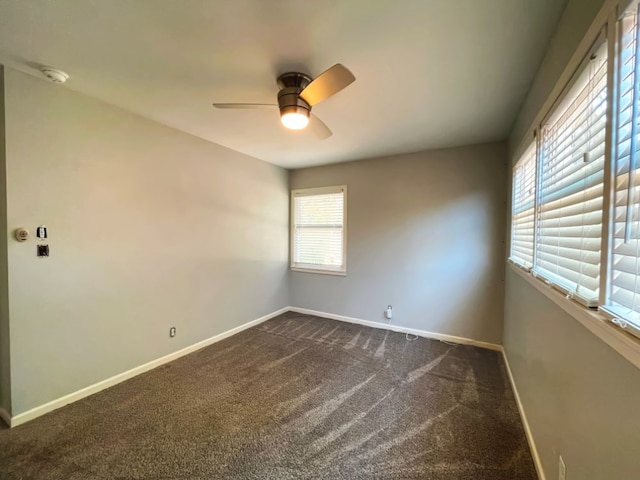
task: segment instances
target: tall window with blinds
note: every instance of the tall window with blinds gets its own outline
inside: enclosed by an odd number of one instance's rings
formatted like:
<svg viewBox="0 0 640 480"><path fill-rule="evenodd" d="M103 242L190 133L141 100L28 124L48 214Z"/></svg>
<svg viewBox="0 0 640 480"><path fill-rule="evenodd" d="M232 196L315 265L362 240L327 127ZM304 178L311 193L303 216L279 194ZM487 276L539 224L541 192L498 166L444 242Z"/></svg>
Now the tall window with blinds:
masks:
<svg viewBox="0 0 640 480"><path fill-rule="evenodd" d="M569 91L542 127L538 194L535 273L564 290L586 306L597 306L599 298L605 147L605 139L607 103L607 46L602 40L586 61Z"/></svg>
<svg viewBox="0 0 640 480"><path fill-rule="evenodd" d="M619 22L620 42L616 76L618 83L615 115L617 126L614 138L614 161L613 202L611 236L610 271L607 284L607 301L604 309L615 316L618 323L639 335L640 332L640 140L640 31L638 25L638 6L635 1L631 8Z"/></svg>
<svg viewBox="0 0 640 480"><path fill-rule="evenodd" d="M292 190L291 255L291 266L292 270L314 271L327 273L342 274L346 273L346 237L345 233L346 203L346 186L331 187L296 190Z"/></svg>
<svg viewBox="0 0 640 480"><path fill-rule="evenodd" d="M528 269L533 266L534 244L535 204L536 158L536 146L534 141L515 165L513 171L512 219L510 260Z"/></svg>

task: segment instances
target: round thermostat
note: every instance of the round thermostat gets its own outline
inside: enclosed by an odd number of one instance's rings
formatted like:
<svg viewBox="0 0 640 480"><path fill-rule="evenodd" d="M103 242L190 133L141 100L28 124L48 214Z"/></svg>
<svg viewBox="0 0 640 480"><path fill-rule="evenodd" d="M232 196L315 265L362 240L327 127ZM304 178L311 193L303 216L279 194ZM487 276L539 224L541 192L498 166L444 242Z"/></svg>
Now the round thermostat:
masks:
<svg viewBox="0 0 640 480"><path fill-rule="evenodd" d="M23 242L27 240L29 236L29 231L25 228L19 228L15 230L15 235L16 239L20 242Z"/></svg>

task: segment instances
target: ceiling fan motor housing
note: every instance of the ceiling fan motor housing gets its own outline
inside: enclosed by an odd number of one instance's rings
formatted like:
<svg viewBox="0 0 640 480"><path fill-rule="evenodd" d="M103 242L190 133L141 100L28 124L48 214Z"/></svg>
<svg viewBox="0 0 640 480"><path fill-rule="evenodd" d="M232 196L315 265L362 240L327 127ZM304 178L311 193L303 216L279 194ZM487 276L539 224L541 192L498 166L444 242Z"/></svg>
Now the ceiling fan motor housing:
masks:
<svg viewBox="0 0 640 480"><path fill-rule="evenodd" d="M277 81L280 90L278 93L278 103L281 115L292 113L300 113L309 117L311 106L299 96L302 91L312 80L309 76L295 72L282 74Z"/></svg>

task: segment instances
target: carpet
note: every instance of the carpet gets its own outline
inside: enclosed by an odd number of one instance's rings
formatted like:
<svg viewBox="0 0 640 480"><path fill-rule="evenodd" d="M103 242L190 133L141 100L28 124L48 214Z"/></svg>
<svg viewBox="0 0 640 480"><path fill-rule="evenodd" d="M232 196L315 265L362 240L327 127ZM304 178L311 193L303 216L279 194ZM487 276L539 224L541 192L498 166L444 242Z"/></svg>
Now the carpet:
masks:
<svg viewBox="0 0 640 480"><path fill-rule="evenodd" d="M329 479L533 480L537 477L501 354L495 351L420 338L409 340L403 334L289 312L257 326L18 427L0 430L0 479L151 479L158 480L207 479Z"/></svg>

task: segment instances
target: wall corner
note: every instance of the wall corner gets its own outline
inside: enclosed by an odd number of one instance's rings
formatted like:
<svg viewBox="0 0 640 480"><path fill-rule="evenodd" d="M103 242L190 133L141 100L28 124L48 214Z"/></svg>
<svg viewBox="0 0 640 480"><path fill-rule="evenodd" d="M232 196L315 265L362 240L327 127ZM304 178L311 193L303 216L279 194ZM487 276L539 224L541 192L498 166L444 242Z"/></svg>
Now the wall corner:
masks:
<svg viewBox="0 0 640 480"><path fill-rule="evenodd" d="M8 253L7 249L8 243L7 205L6 170L6 150L5 97L5 81L4 67L0 63L0 408L10 415L12 411L11 392L10 345L8 282Z"/></svg>

